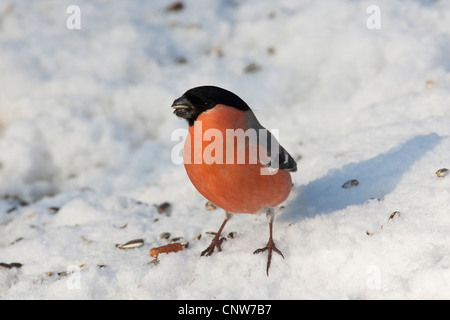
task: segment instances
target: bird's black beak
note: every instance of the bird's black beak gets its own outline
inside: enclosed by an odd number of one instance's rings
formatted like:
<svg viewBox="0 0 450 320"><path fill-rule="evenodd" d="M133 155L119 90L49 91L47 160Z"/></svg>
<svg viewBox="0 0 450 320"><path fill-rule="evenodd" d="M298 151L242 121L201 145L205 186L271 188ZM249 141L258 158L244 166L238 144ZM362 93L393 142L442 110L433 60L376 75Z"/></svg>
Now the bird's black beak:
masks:
<svg viewBox="0 0 450 320"><path fill-rule="evenodd" d="M173 113L177 116L181 118L188 119L192 117L194 113L194 108L190 101L186 99L184 95L174 101L171 107L175 109Z"/></svg>

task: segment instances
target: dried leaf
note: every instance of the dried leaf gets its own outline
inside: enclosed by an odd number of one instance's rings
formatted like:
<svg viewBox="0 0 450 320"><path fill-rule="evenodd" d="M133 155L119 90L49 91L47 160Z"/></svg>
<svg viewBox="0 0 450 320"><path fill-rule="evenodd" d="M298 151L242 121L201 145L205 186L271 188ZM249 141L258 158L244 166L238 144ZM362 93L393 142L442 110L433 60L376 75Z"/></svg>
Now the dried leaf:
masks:
<svg viewBox="0 0 450 320"><path fill-rule="evenodd" d="M181 243L173 243L162 246L150 249L149 253L151 254L149 255L155 258L158 258L159 254L163 253L167 253L176 252L183 250L184 247L188 245L188 243L183 244Z"/></svg>

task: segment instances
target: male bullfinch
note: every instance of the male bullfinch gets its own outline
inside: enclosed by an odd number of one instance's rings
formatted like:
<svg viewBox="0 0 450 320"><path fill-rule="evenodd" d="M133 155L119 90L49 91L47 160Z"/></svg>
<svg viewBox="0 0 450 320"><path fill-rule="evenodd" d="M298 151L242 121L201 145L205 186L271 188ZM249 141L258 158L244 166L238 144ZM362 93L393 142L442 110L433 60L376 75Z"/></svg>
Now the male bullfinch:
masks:
<svg viewBox="0 0 450 320"><path fill-rule="evenodd" d="M248 105L241 98L229 91L215 86L202 86L190 89L173 102L174 114L187 120L189 127L189 133L184 144L183 158L186 171L195 188L208 200L226 211L226 218L208 248L202 252L201 256L211 256L216 249L221 252L221 234L232 213L253 213L265 212L269 221L269 239L266 246L253 252L258 253L268 250L268 258L266 272L268 276L273 250L285 258L275 245L272 236L274 213L274 208L284 201L289 195L292 185L290 173L297 170L296 162L278 142L271 133L261 125Z"/></svg>

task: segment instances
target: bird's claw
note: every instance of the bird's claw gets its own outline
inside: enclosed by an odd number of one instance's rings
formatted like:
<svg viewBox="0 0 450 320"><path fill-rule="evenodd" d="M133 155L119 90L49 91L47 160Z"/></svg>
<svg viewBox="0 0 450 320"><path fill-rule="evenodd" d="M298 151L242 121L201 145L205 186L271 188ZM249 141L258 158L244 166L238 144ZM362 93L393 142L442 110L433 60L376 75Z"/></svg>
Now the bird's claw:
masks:
<svg viewBox="0 0 450 320"><path fill-rule="evenodd" d="M268 258L266 271L268 277L269 274L269 270L271 262L272 256L272 251L274 251L279 254L284 258L283 254L281 252L275 245L273 241L273 239L269 239L269 240L266 246L262 248L258 249L253 252L253 254L257 254L263 252L267 250L268 252Z"/></svg>
<svg viewBox="0 0 450 320"><path fill-rule="evenodd" d="M202 250L201 256L209 256L213 254L215 249L216 247L219 253L220 252L222 251L221 246L222 242L226 240L225 238L219 238L219 236L215 236L217 237L214 237L209 246L203 251Z"/></svg>

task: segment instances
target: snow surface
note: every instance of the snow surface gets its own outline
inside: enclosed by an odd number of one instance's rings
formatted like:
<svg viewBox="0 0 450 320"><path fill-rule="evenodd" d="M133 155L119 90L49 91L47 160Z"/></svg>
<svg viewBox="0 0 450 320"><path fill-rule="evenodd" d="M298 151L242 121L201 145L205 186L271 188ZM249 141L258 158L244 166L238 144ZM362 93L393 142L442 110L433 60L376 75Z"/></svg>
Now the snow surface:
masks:
<svg viewBox="0 0 450 320"><path fill-rule="evenodd" d="M263 0L184 1L184 8L178 12L166 11L169 1L76 1L81 11L81 30L66 28L67 8L73 1L0 1L0 263L21 262L22 268L0 269L0 299L450 299L450 176L438 178L435 171L450 167L450 1ZM180 142L171 140L172 131L188 126L172 114L171 102L191 87L210 83L234 91L252 107L261 123L270 129L280 129L280 143L298 160L298 171L292 174L294 189L274 223L274 239L285 258L274 254L269 278L265 274L266 254L251 254L268 241L268 227L265 215L237 215L226 225L225 234L236 231L237 237L223 243L223 251L210 257L199 257L211 240L204 232L217 230L224 218L222 210L206 211L204 198L193 188L182 166L171 162L172 148ZM148 249L168 243L158 237L163 231L190 243L184 251L159 256L159 264L153 264ZM379 5L382 29L368 29L369 5ZM142 238L143 247L122 251L114 245ZM161 214L153 204L171 202L171 211ZM348 180L357 179L360 184L347 189L340 187Z"/></svg>

